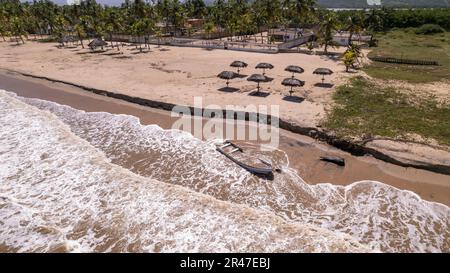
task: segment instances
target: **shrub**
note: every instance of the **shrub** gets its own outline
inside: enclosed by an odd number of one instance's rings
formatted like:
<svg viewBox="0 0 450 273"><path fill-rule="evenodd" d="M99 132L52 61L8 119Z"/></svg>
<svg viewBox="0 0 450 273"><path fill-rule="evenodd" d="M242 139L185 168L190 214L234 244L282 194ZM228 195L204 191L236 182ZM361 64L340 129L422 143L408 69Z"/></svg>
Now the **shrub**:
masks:
<svg viewBox="0 0 450 273"><path fill-rule="evenodd" d="M429 35L429 34L442 33L446 31L441 27L439 25L431 24L424 24L415 31L417 35L418 34L422 34Z"/></svg>

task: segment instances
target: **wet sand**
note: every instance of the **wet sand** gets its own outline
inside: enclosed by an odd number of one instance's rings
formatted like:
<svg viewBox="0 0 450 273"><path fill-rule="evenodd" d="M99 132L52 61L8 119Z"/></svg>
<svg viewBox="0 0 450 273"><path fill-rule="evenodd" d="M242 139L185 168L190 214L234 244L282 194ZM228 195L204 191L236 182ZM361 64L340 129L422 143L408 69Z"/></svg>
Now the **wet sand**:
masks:
<svg viewBox="0 0 450 273"><path fill-rule="evenodd" d="M286 152L289 158L290 166L296 170L305 181L312 184L328 182L333 184L346 185L356 181L367 180L376 180L393 186L402 189L413 191L426 200L442 203L450 207L450 176L443 175L412 168L404 168L369 157L356 157L308 137L281 130L280 141L280 149ZM142 124L156 124L165 129L170 129L176 118L171 117L169 112L150 108L90 93L74 87L42 80L32 79L14 74L0 72L0 88L14 92L21 96L43 99L66 105L89 112L107 112L115 114L123 114L132 115L140 118ZM319 161L319 157L326 155L337 155L346 159L346 166L342 167Z"/></svg>

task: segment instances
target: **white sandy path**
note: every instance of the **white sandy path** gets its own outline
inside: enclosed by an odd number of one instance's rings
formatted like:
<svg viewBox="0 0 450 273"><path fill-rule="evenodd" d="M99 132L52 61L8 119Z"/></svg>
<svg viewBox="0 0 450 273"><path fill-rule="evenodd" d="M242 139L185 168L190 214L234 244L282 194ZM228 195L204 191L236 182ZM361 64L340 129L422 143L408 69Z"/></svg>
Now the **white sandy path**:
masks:
<svg viewBox="0 0 450 273"><path fill-rule="evenodd" d="M326 88L313 86L320 81L320 76L314 75L313 70L319 67L328 67L337 73L325 78L327 82L337 83L344 70L344 66L339 62L324 57L301 54L266 54L219 50L210 51L196 48L164 47L168 51L161 51L153 45L151 54L133 54L133 47L126 48L123 55L115 56L88 53L88 49L58 49L54 43L43 43L29 42L20 46L12 46L4 41L0 45L0 67L72 82L91 87L113 91L149 99L184 105L194 105L193 96L202 96L204 105L216 104L220 106L231 105L245 106L250 104L263 105L280 105L280 117L306 127L315 127L324 116L334 88ZM223 70L235 70L228 65L235 60L241 60L248 63L249 67L243 70L243 74L261 73L254 68L258 62L268 62L274 65L275 69L267 71L267 75L276 79L271 83L262 85L263 89L271 93L267 98L248 96L249 91L256 89L256 84L249 82L244 78L233 80L230 86L240 88L241 92L231 93L217 90L225 86L225 82L215 76ZM283 79L292 75L283 69L288 65L299 65L305 69L305 73L296 76L306 82L305 87L298 89L297 95L307 97L302 103L283 101L288 89L280 84ZM115 53L115 49L108 52Z"/></svg>

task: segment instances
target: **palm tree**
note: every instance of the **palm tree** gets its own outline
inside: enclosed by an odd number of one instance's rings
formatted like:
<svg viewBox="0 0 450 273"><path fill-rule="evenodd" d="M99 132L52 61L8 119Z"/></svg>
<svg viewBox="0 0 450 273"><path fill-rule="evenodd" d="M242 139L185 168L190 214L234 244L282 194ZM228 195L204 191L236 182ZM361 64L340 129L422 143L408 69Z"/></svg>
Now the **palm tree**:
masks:
<svg viewBox="0 0 450 273"><path fill-rule="evenodd" d="M208 39L212 38L211 37L211 32L212 34L215 30L215 27L213 22L209 22L205 23L203 27L204 29L205 34L206 34Z"/></svg>
<svg viewBox="0 0 450 273"><path fill-rule="evenodd" d="M348 17L346 23L346 29L349 33L348 44L351 45L352 43L352 39L354 34L358 34L362 31L363 27L363 22L362 17L360 13L358 13Z"/></svg>
<svg viewBox="0 0 450 273"><path fill-rule="evenodd" d="M314 13L314 8L316 4L316 0L294 0L294 5L293 3L295 15L298 18L299 24L305 23Z"/></svg>
<svg viewBox="0 0 450 273"><path fill-rule="evenodd" d="M23 38L23 36L27 37L27 33L24 27L24 23L21 19L20 17L14 16L11 20L11 29L12 35L16 37L16 41L18 45L19 43L19 38L22 42L22 44L25 44L25 42Z"/></svg>
<svg viewBox="0 0 450 273"><path fill-rule="evenodd" d="M263 0L264 2L265 13L267 14L267 20L269 29L268 36L268 43L271 43L272 41L270 38L272 37L270 31L273 28L280 22L281 12L281 5L279 0Z"/></svg>
<svg viewBox="0 0 450 273"><path fill-rule="evenodd" d="M74 26L74 29L77 34L77 36L79 40L82 47L82 48L86 48L84 46L83 39L87 37L85 30L82 24L79 23Z"/></svg>
<svg viewBox="0 0 450 273"><path fill-rule="evenodd" d="M148 18L144 18L142 19L138 19L131 27L131 33L138 38L139 38L147 34L151 28L153 26ZM139 47L141 53L142 51L142 43L139 42Z"/></svg>
<svg viewBox="0 0 450 273"><path fill-rule="evenodd" d="M60 15L56 16L54 21L54 25L53 34L61 43L63 47L64 45L64 37L67 35L69 23L66 19L61 13Z"/></svg>
<svg viewBox="0 0 450 273"><path fill-rule="evenodd" d="M219 27L220 37L221 40L222 36L221 30L225 28L226 18L226 6L224 0L217 0L214 5L215 6L211 7L210 14L210 21L214 22L215 26Z"/></svg>
<svg viewBox="0 0 450 273"><path fill-rule="evenodd" d="M120 32L123 28L123 24L122 20L123 18L120 13L118 9L106 9L103 16L105 21L105 31L108 33L109 39L111 43L111 48L115 47L114 46L112 39L113 33L115 33ZM117 43L117 48L119 51L119 47Z"/></svg>
<svg viewBox="0 0 450 273"><path fill-rule="evenodd" d="M330 12L325 15L325 17L321 22L318 35L319 37L320 43L325 46L324 49L325 54L326 54L328 53L327 48L328 50L328 46L332 44L333 36L333 32L339 28L338 20L337 19L335 14Z"/></svg>
<svg viewBox="0 0 450 273"><path fill-rule="evenodd" d="M9 36L8 25L8 19L6 15L6 11L1 7L0 8L0 36L2 37L3 41L6 41L5 36Z"/></svg>
<svg viewBox="0 0 450 273"><path fill-rule="evenodd" d="M364 19L364 27L369 30L372 31L379 31L383 30L382 21L382 19L377 9L373 9L368 13L367 13Z"/></svg>
<svg viewBox="0 0 450 273"><path fill-rule="evenodd" d="M161 46L160 43L162 36L162 32L160 28L157 28L155 31L155 36L157 37L158 43L158 48Z"/></svg>
<svg viewBox="0 0 450 273"><path fill-rule="evenodd" d="M343 62L346 67L346 72L349 72L349 68L352 66L354 66L354 62L355 64L357 58L355 53L351 50L347 50L344 54L342 58Z"/></svg>
<svg viewBox="0 0 450 273"><path fill-rule="evenodd" d="M267 25L267 15L265 10L261 4L261 0L258 0L254 1L251 7L251 14L252 20L257 28L257 32L260 33L261 37L261 44L263 41L263 35L262 30L261 28L266 25ZM256 35L255 37L255 42L256 40Z"/></svg>

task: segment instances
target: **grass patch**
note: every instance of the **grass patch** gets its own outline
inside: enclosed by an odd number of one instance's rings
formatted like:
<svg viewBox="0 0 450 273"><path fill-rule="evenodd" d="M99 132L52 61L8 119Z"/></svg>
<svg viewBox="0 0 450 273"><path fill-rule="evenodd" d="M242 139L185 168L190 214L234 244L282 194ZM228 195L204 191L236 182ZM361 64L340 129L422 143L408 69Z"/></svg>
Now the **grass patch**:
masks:
<svg viewBox="0 0 450 273"><path fill-rule="evenodd" d="M374 62L370 65L363 68L364 71L371 76L376 78L398 80L402 80L414 83L424 83L438 81L444 79L450 79L450 32L428 35L417 35L414 28L401 30L397 29L384 34L377 34L379 41L378 47L373 48L368 56L378 56L411 59L439 61L440 66L421 66L394 64Z"/></svg>
<svg viewBox="0 0 450 273"><path fill-rule="evenodd" d="M407 134L418 134L426 138L431 138L436 140L441 144L450 146L450 105L440 105L431 97L423 97L398 91L393 88L383 87L376 84L365 79L359 77L351 80L349 84L338 87L333 97L336 103L334 107L328 115L327 120L322 124L325 128L333 130L340 137L355 137L363 139L364 136L401 137L407 139Z"/></svg>

